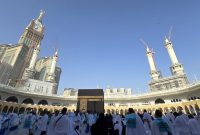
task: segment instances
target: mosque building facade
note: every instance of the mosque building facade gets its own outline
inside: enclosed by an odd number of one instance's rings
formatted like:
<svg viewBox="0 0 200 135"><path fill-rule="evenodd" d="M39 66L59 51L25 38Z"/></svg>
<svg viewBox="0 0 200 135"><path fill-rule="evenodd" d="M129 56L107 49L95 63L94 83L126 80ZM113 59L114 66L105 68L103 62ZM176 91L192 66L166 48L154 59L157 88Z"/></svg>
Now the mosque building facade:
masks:
<svg viewBox="0 0 200 135"><path fill-rule="evenodd" d="M0 112L22 112L26 110L35 109L38 111L46 109L52 111L66 107L70 110L76 110L78 90L71 88L66 88L63 93L63 95L57 95L57 93L60 77L62 71L60 67L57 66L58 56L58 51L57 49L51 57L47 57L39 58L40 48L44 34L44 30L45 28L42 22L44 11L41 11L39 17L36 19L31 21L24 31L17 44L13 45L9 44L1 44L0 47ZM151 112L160 107L164 112L182 110L188 113L196 113L200 111L200 81L193 83L189 82L184 71L183 65L179 62L174 50L172 43L169 37L165 37L164 45L169 55L171 62L170 68L172 75L168 77L163 77L155 65L154 54L153 50L149 48L147 44L143 42L146 46L146 54L150 68L150 75L151 79L149 85L150 92L141 94L132 94L131 88L113 88L107 87L104 91L104 111L109 113L114 112L125 113L130 106L139 112L146 108L150 112Z"/></svg>

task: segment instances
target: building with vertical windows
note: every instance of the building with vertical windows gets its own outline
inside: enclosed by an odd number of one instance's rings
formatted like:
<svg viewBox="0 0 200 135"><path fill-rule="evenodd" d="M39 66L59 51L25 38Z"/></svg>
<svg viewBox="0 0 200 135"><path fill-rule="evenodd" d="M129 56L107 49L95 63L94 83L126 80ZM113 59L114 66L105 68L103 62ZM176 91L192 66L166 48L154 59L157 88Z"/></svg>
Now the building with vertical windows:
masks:
<svg viewBox="0 0 200 135"><path fill-rule="evenodd" d="M40 13L36 20L33 19L24 30L20 38L18 43L13 45L9 44L1 44L0 47L0 83L3 84L19 88L25 91L37 92L49 94L56 94L57 92L61 71L61 68L57 67L56 65L58 57L58 50L50 57L42 58L38 58L41 43L44 36L44 30L45 28L42 21L45 13L42 9Z"/></svg>

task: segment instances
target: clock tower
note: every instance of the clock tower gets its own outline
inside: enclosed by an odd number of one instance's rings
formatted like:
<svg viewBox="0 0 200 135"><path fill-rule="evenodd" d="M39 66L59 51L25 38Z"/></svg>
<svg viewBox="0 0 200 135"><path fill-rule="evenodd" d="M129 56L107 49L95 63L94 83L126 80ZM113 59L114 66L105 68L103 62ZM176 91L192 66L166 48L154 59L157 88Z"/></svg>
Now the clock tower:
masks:
<svg viewBox="0 0 200 135"><path fill-rule="evenodd" d="M18 79L21 80L23 74L25 70L29 65L32 57L33 57L34 49L37 48L38 45L40 45L42 40L44 36L44 30L45 28L42 22L43 17L45 13L42 9L37 19L35 20L33 19L25 29L19 40L18 44L23 46L27 48L27 51L25 52L26 56L24 60L24 63L21 69L20 73L18 77ZM20 80L19 83L17 84L18 86L20 82Z"/></svg>
<svg viewBox="0 0 200 135"><path fill-rule="evenodd" d="M44 36L44 28L45 28L43 24L42 23L42 19L44 15L45 12L41 10L40 13L39 17L35 20L33 19L26 28L23 33L21 37L20 38L18 43L21 43L29 47L38 47L36 46L40 43Z"/></svg>

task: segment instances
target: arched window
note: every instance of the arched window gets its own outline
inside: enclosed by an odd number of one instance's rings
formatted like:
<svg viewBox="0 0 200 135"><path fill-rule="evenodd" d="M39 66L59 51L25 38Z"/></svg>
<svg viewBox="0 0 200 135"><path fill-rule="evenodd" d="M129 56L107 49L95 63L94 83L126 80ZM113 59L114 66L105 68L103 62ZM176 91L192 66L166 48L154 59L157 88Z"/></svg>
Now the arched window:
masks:
<svg viewBox="0 0 200 135"><path fill-rule="evenodd" d="M24 99L22 103L27 104L32 104L33 106L34 102L31 98L27 98L25 99Z"/></svg>
<svg viewBox="0 0 200 135"><path fill-rule="evenodd" d="M155 100L155 104L161 104L166 102L162 99L160 98L158 98Z"/></svg>
<svg viewBox="0 0 200 135"><path fill-rule="evenodd" d="M19 113L24 113L25 109L26 108L22 107L19 109Z"/></svg>
<svg viewBox="0 0 200 135"><path fill-rule="evenodd" d="M18 99L14 96L10 96L12 97L9 97L5 100L9 102L14 102L18 103Z"/></svg>
<svg viewBox="0 0 200 135"><path fill-rule="evenodd" d="M37 103L40 105L48 105L48 102L45 100L41 100Z"/></svg>

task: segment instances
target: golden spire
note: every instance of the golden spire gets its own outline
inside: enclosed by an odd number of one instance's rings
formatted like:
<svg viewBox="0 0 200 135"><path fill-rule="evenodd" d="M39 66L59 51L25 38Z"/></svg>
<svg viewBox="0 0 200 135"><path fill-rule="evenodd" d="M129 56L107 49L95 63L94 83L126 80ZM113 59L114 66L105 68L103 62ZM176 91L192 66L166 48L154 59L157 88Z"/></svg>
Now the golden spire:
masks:
<svg viewBox="0 0 200 135"><path fill-rule="evenodd" d="M40 14L38 18L36 19L40 22L42 22L42 19L45 13L45 11L41 10L40 9Z"/></svg>

